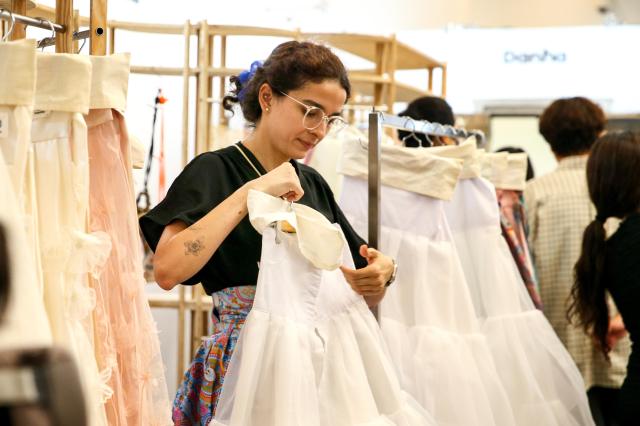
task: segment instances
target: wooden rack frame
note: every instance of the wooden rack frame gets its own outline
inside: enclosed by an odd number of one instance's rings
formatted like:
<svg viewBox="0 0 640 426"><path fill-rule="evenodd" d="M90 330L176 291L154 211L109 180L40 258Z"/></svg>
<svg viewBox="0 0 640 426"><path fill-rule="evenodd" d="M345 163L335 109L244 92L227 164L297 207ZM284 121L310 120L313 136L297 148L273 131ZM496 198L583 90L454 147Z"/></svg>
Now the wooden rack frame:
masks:
<svg viewBox="0 0 640 426"><path fill-rule="evenodd" d="M237 75L242 69L227 68L227 42L229 37L246 36L275 37L289 38L297 40L312 39L362 58L372 63L375 68L366 70L349 70L349 75L355 95L364 95L371 100L369 105L392 113L394 102L409 102L418 97L433 94L435 70L440 70L442 77L441 85L438 96L446 97L446 63L438 61L397 40L395 36L378 36L359 34L333 33L306 33L299 30L288 30L254 27L228 26L211 25L204 22L200 24L198 67L200 75L205 77L199 78L196 114L196 152L202 152L209 149L212 145L210 128L212 123L227 124L221 107L219 117L212 117L212 101L222 99L227 80L232 75ZM415 88L397 81L395 76L397 71L423 69L427 71L427 80L423 88ZM220 92L217 99L212 97L213 78L219 78ZM213 58L219 57L220 67L213 67ZM219 49L214 44L215 37L219 38ZM356 96L351 97L357 103Z"/></svg>
<svg viewBox="0 0 640 426"><path fill-rule="evenodd" d="M315 39L327 43L331 46L365 59L374 64L374 69L368 70L350 70L350 79L355 94L364 95L373 99L373 106L377 107L384 106L388 112L392 112L394 102L409 102L418 97L433 94L434 71L440 68L442 75L442 81L438 96L446 97L446 63L438 61L397 40L394 34L388 37L359 34L337 33L303 33L302 36L307 39ZM418 70L425 69L428 75L426 84L424 88L416 88L400 82L396 80L396 71L405 70Z"/></svg>
<svg viewBox="0 0 640 426"><path fill-rule="evenodd" d="M186 166L190 158L189 153L189 120L191 108L190 87L191 80L195 77L197 86L200 80L200 69L191 67L191 49L192 37L196 37L200 44L200 24L192 24L189 20L182 25L145 24L116 21L110 21L108 27L108 46L110 55L116 52L117 40L117 34L123 31L130 32L164 35L173 35L182 37L184 42L183 68L159 66L131 66L131 74L138 74L168 76L182 76L183 82L182 127L182 166ZM208 328L208 319L207 312L210 312L213 306L211 298L206 296L201 285L188 288L179 285L178 294L160 294L148 295L149 304L153 308L165 308L177 310L178 318L178 331L176 375L179 384L186 368L188 360L192 358ZM188 334L186 328L186 318L189 314L191 321L191 326ZM185 350L186 341L189 341L189 349ZM196 155L202 152L196 149Z"/></svg>
<svg viewBox="0 0 640 426"><path fill-rule="evenodd" d="M55 8L40 5L28 10L29 1L25 0L11 0L11 13L31 18L40 18L52 23L56 30L55 35L55 53L77 53L77 40L74 40L74 34L77 34L81 25L90 26L90 54L95 55L102 55L106 54L107 0L91 0L91 11L90 18L80 18L78 11L73 9L73 0L56 0ZM11 41L26 38L26 27L30 24L16 22L10 36Z"/></svg>

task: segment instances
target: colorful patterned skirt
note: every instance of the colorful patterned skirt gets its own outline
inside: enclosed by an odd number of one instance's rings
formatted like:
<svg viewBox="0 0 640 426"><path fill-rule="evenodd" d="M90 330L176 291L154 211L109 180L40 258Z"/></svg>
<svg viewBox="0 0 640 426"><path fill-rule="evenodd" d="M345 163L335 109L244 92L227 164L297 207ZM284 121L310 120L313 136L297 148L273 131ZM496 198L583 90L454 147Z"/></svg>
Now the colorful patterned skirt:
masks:
<svg viewBox="0 0 640 426"><path fill-rule="evenodd" d="M240 334L241 329L252 306L255 294L255 286L239 286L225 289L213 294L214 306L212 313L212 321L214 325L214 333L203 341L190 367L185 374L184 379L177 392L173 405L173 419L174 425L186 426L197 425L205 426L209 423L214 413L218 398L222 389L225 373Z"/></svg>

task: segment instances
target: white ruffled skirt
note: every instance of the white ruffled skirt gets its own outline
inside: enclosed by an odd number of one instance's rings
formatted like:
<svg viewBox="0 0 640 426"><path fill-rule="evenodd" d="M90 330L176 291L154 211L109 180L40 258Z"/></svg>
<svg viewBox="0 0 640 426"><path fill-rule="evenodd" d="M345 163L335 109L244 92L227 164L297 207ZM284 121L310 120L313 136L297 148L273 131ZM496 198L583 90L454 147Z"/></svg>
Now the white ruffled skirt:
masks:
<svg viewBox="0 0 640 426"><path fill-rule="evenodd" d="M403 387L431 414L438 425L516 425L509 398L501 382L488 341L481 330L447 224L441 200L386 186L382 188L381 234L379 244L381 251L397 260L398 266L396 281L387 291L379 310L380 324ZM345 176L341 206L358 232L366 232L367 218L367 199L366 181Z"/></svg>
<svg viewBox="0 0 640 426"><path fill-rule="evenodd" d="M402 391L376 322L363 299L351 290L339 269L328 271L315 268L300 253L293 235L280 235L276 243L276 231L268 227L263 234L263 248L256 294L253 307L242 330L238 344L230 362L212 425L237 426L359 425L376 426L390 425L411 426L436 424L428 413L412 398ZM353 265L348 248L344 248L345 265Z"/></svg>
<svg viewBox="0 0 640 426"><path fill-rule="evenodd" d="M511 254L501 233L498 205L493 186L486 180L478 178L460 181L452 200L445 207L467 283L472 291L472 299L482 325L482 332L490 343L491 353L496 363L502 384L507 391L518 425L592 425L593 421L590 413L583 380L573 360L542 313L534 307Z"/></svg>

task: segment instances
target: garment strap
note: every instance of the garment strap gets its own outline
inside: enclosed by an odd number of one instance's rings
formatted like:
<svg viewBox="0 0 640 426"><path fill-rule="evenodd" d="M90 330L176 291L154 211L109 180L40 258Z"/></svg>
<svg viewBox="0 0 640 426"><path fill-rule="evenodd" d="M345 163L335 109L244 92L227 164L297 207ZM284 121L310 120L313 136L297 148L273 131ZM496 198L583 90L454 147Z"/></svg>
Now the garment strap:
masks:
<svg viewBox="0 0 640 426"><path fill-rule="evenodd" d="M235 147L241 154L246 160L256 173L257 173L258 177L261 177L262 175L258 170L253 163L248 157L242 149L238 146L239 142L233 145L235 146Z"/></svg>

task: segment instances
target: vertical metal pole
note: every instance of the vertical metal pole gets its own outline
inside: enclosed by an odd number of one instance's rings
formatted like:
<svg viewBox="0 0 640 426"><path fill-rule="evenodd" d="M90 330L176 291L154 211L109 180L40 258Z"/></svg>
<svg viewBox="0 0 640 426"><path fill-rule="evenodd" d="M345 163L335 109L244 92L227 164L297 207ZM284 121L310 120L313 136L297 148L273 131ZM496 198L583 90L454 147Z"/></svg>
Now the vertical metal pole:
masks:
<svg viewBox="0 0 640 426"><path fill-rule="evenodd" d="M382 132L382 122L381 115L374 111L369 114L369 134L368 157L368 247L378 248L380 229L380 180L381 164L380 160L381 154ZM375 306L372 311L377 320L378 318L378 310Z"/></svg>

